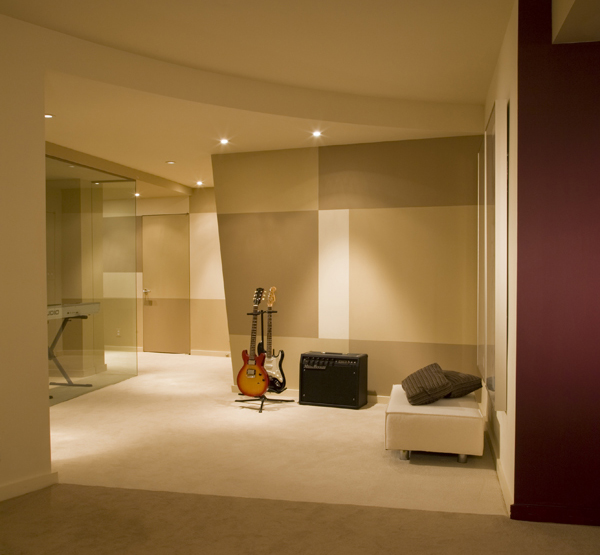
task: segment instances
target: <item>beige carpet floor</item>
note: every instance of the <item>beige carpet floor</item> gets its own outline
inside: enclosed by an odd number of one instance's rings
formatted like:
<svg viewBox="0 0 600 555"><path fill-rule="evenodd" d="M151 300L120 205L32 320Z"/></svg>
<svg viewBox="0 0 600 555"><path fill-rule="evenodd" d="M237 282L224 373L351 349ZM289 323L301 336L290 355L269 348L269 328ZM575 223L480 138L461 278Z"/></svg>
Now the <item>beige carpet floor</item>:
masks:
<svg viewBox="0 0 600 555"><path fill-rule="evenodd" d="M139 376L51 407L53 470L59 471L59 483L248 498L497 515L506 514L492 459L488 449L483 457L470 457L467 464L459 464L454 456L416 453L409 462L400 460L397 452L386 451L383 446L385 404L377 404L356 410L309 406L292 403L267 406L261 415L255 406L236 403L237 395L231 392L231 362L228 358L140 353ZM260 514L249 517L260 526L272 526L270 522L259 524Z"/></svg>
<svg viewBox="0 0 600 555"><path fill-rule="evenodd" d="M359 506L252 499L65 485L58 485L38 492L0 503L0 555L233 555L246 554L269 555L293 554L334 555L428 554L459 555L597 555L600 551L600 528L511 521L505 516L459 514Z"/></svg>

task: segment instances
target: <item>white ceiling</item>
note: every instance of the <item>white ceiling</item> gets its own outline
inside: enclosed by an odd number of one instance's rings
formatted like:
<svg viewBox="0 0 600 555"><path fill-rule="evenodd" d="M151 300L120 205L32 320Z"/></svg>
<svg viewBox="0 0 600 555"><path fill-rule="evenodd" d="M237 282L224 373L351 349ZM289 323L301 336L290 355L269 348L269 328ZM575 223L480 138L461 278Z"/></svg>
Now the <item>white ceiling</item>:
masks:
<svg viewBox="0 0 600 555"><path fill-rule="evenodd" d="M212 186L211 155L216 153L241 152L342 144L436 137L440 133L392 127L381 127L310 120L261 113L204 104L161 96L62 74L51 74L47 76L46 109L54 117L46 122L46 137L48 141L191 186L200 180L207 186ZM318 140L312 136L314 130L320 130L323 134ZM231 142L224 146L219 143L223 137ZM176 161L172 166L166 161Z"/></svg>
<svg viewBox="0 0 600 555"><path fill-rule="evenodd" d="M381 97L460 102L483 102L514 0L153 0L0 0L0 13L103 45L194 68L309 88Z"/></svg>
<svg viewBox="0 0 600 555"><path fill-rule="evenodd" d="M132 184L135 185L135 191L145 198L153 198L169 196L185 196L184 193L180 193L176 191L144 182L140 180L134 181L125 177L108 173L87 167L46 156L46 174L47 186L61 188L79 187L79 184L68 185L63 182L66 180L81 180L93 183L112 184L110 189L105 187L105 199L108 198L107 191L112 191L114 196L114 192L119 190L120 184L125 192L125 197L130 196L131 188Z"/></svg>
<svg viewBox="0 0 600 555"><path fill-rule="evenodd" d="M394 99L483 105L514 0L233 0L169 0L0 0L0 13L99 44L198 69L318 90ZM211 154L218 153L420 138L439 136L436 131L359 125L293 118L179 100L57 73L47 76L46 110L56 116L45 123L48 141L191 186L199 179L212 186ZM315 129L323 130L324 136L316 141L310 134ZM217 141L226 136L232 143L223 148ZM169 167L166 160L177 161Z"/></svg>

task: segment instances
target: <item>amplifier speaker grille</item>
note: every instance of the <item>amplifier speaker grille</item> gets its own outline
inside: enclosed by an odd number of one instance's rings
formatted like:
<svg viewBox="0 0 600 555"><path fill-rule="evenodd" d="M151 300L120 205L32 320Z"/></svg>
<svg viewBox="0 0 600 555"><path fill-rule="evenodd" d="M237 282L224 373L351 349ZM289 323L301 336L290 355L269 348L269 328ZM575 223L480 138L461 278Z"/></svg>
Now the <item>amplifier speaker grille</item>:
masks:
<svg viewBox="0 0 600 555"><path fill-rule="evenodd" d="M368 370L367 365L368 359L366 354L352 354L309 352L301 354L300 365L300 392L299 403L304 404L358 409L367 403L367 378Z"/></svg>

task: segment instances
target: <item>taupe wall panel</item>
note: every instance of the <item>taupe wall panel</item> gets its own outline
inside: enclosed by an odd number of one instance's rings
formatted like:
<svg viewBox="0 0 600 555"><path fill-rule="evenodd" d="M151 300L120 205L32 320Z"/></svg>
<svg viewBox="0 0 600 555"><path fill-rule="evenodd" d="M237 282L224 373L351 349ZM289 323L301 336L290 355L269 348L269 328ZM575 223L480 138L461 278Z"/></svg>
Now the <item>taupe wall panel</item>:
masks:
<svg viewBox="0 0 600 555"><path fill-rule="evenodd" d="M190 299L171 299L162 298L151 300L152 306L144 306L144 350L149 350L150 346L153 352L190 353Z"/></svg>
<svg viewBox="0 0 600 555"><path fill-rule="evenodd" d="M116 346L133 348L136 344L136 306L137 302L136 298L106 298L102 300L100 311L104 314L104 325L105 343L109 346ZM116 334L119 329L119 335Z"/></svg>
<svg viewBox="0 0 600 555"><path fill-rule="evenodd" d="M447 207L350 210L350 339L431 343L476 344L476 320L477 206L452 206Z"/></svg>
<svg viewBox="0 0 600 555"><path fill-rule="evenodd" d="M377 394L386 396L390 395L392 385L401 383L403 379L411 373L429 364L436 362L444 369L458 371L479 376L476 364L476 345L451 345L436 343L416 343L354 340L350 340L350 352L357 353L367 353L369 357L369 363L368 390Z"/></svg>
<svg viewBox="0 0 600 555"><path fill-rule="evenodd" d="M190 223L190 297L194 299L225 299L223 282L222 265L219 239L217 215L213 213L195 213L189 215Z"/></svg>
<svg viewBox="0 0 600 555"><path fill-rule="evenodd" d="M214 187L203 187L195 190L189 199L189 209L190 213L215 213L216 211L215 191Z"/></svg>
<svg viewBox="0 0 600 555"><path fill-rule="evenodd" d="M136 215L141 216L156 215L185 214L189 213L189 199L188 195L183 197L166 197L158 198L138 199L136 203Z"/></svg>
<svg viewBox="0 0 600 555"><path fill-rule="evenodd" d="M215 155L212 158L217 210L219 214L230 213L281 212L288 211L310 211L318 209L318 148L286 150Z"/></svg>
<svg viewBox="0 0 600 555"><path fill-rule="evenodd" d="M135 238L136 260L135 264L137 272L143 272L143 218L139 216L135 218L136 225L135 226Z"/></svg>
<svg viewBox="0 0 600 555"><path fill-rule="evenodd" d="M468 205L477 203L477 153L482 140L481 136L472 136L324 147L319 149L319 209L385 208L392 207Z"/></svg>
<svg viewBox="0 0 600 555"><path fill-rule="evenodd" d="M136 243L135 239L136 235L137 224L135 216L126 216L122 217L103 218L103 272L136 272Z"/></svg>
<svg viewBox="0 0 600 555"><path fill-rule="evenodd" d="M251 311L253 294L257 286L267 289L273 285L277 287L277 300L275 308L278 312L274 322L279 334L291 337L318 337L318 219L316 211L252 214L218 214L218 221L230 335L250 334L251 318L245 314Z"/></svg>
<svg viewBox="0 0 600 555"><path fill-rule="evenodd" d="M230 351L228 329L226 311L225 300L221 299L192 299L190 303L191 319L191 347L192 351L221 351L226 352Z"/></svg>
<svg viewBox="0 0 600 555"><path fill-rule="evenodd" d="M142 298L136 298L136 342L135 344L138 350L143 350L143 339L144 335L143 322L143 302L144 302Z"/></svg>

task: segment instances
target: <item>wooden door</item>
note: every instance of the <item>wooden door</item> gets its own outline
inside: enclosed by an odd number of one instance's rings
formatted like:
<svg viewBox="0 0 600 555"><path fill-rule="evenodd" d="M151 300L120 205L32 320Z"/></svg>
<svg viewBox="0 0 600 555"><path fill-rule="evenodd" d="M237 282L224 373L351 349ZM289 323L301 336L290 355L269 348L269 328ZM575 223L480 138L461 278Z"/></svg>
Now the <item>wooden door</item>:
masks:
<svg viewBox="0 0 600 555"><path fill-rule="evenodd" d="M142 240L143 256L143 351L190 354L190 280L189 219L187 215L159 215L143 216Z"/></svg>

